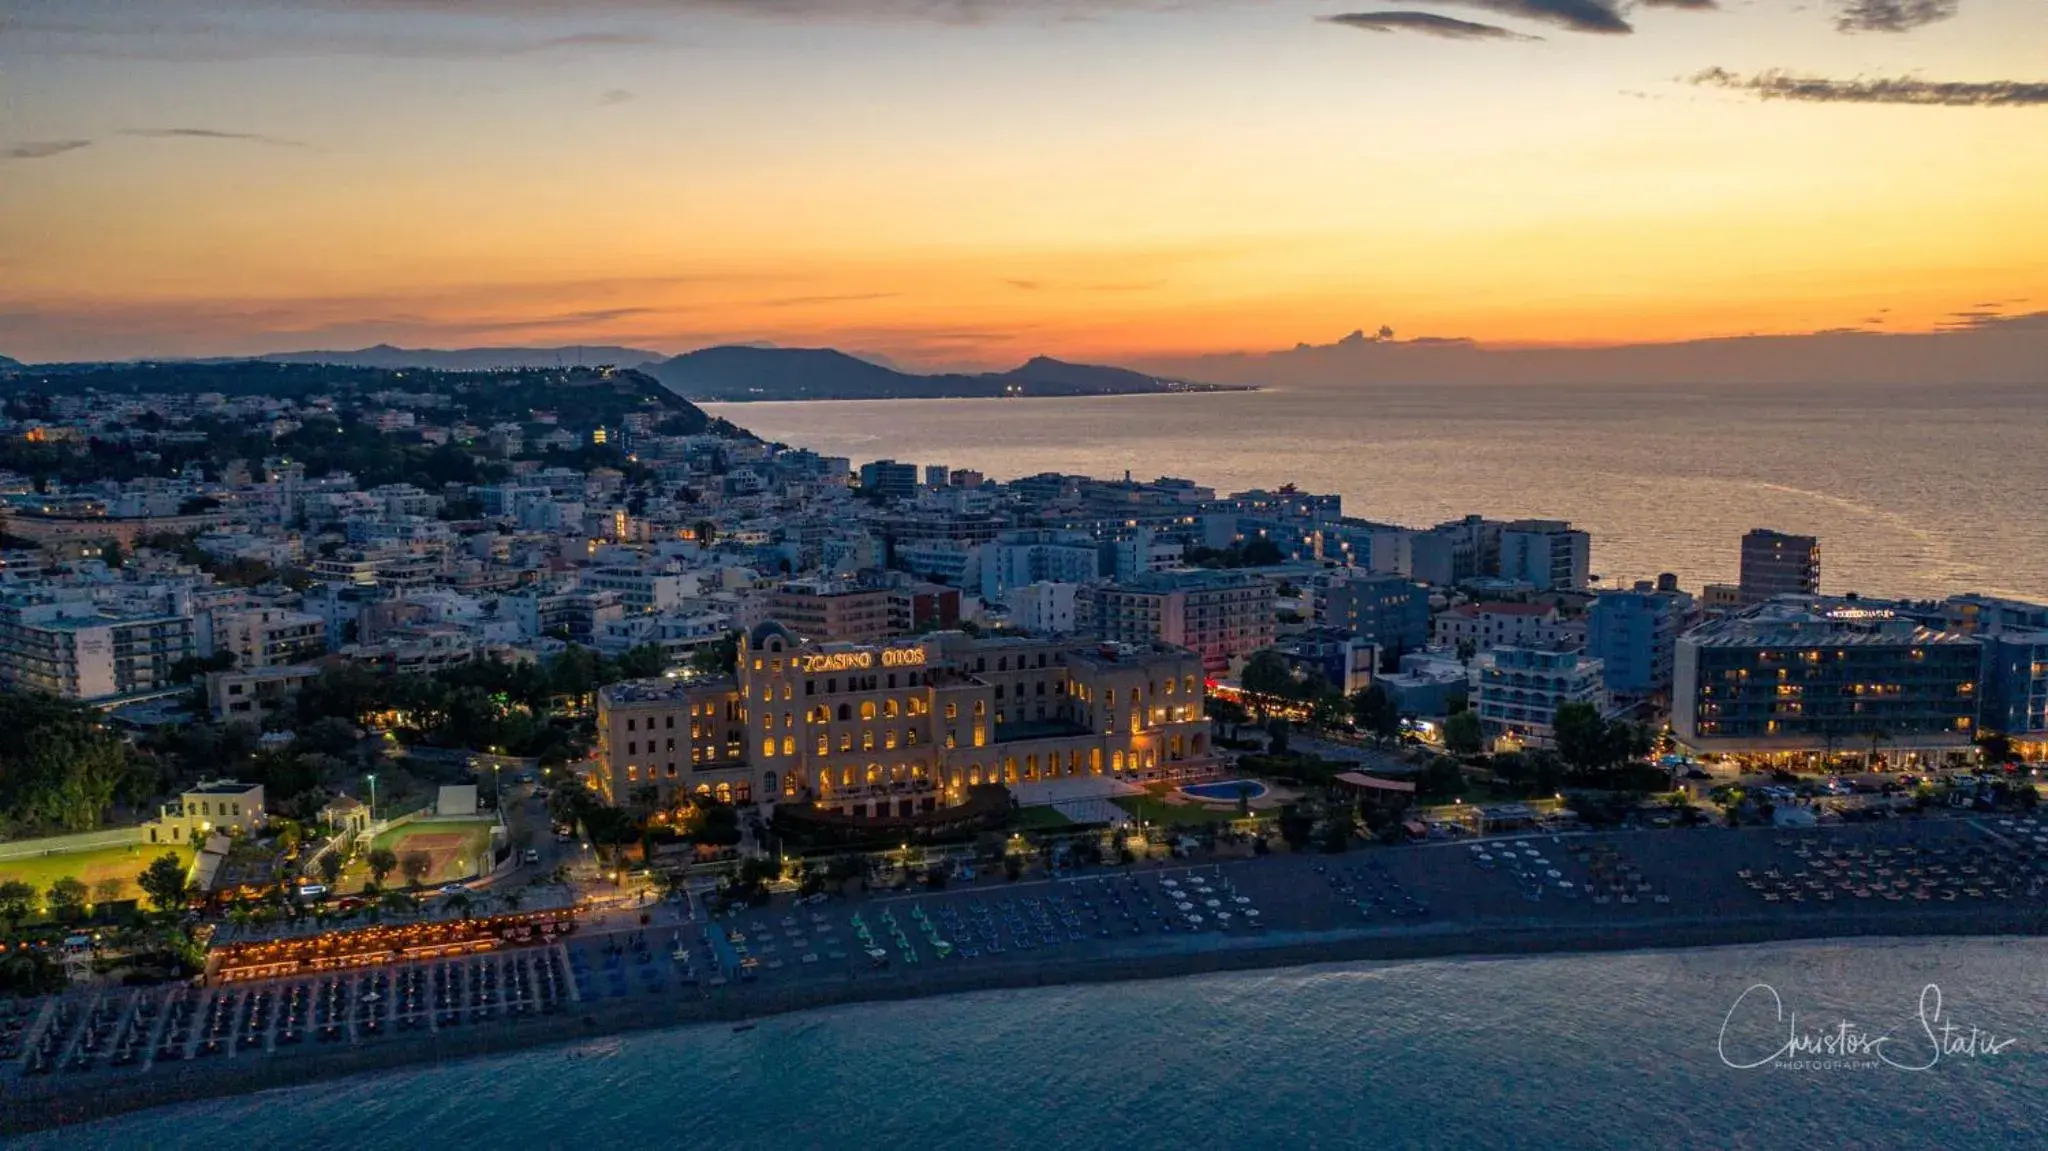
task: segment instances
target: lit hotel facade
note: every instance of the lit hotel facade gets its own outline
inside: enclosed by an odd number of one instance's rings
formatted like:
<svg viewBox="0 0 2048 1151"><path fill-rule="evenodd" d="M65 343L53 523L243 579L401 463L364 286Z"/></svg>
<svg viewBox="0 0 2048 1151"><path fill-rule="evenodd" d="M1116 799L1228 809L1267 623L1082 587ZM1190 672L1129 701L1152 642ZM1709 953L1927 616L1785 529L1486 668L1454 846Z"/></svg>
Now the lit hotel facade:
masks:
<svg viewBox="0 0 2048 1151"><path fill-rule="evenodd" d="M1802 597L1771 602L1739 616L1704 625L1681 637L1675 647L1672 726L1676 739L1693 752L1786 761L1832 754L1869 754L1873 749L1896 760L1935 757L1971 749L1980 708L1981 648L1973 637L1928 627L1884 608Z"/></svg>
<svg viewBox="0 0 2048 1151"><path fill-rule="evenodd" d="M598 697L598 787L616 804L652 795L663 805L698 794L733 803L803 801L854 816L906 816L963 802L968 788L986 783L1021 784L1087 775L1136 780L1179 778L1212 765L1201 656L1179 647L939 634L885 644L809 644L773 621L754 627L741 644L735 676L707 681L637 681L609 686Z"/></svg>

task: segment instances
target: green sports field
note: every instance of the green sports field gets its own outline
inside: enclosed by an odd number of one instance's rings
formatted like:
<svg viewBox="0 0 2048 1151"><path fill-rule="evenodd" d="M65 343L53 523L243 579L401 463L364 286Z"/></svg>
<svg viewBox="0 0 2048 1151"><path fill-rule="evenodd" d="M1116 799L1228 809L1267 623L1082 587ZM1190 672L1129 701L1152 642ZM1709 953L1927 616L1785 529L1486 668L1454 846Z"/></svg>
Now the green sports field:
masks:
<svg viewBox="0 0 2048 1151"><path fill-rule="evenodd" d="M193 856L192 849L183 845L143 845L139 844L12 860L0 860L0 882L17 881L28 883L40 893L46 892L53 882L66 876L82 880L98 899L97 886L102 880L113 879L121 884L119 899L145 899L134 881L152 862L166 854L173 854L189 869Z"/></svg>
<svg viewBox="0 0 2048 1151"><path fill-rule="evenodd" d="M461 879L488 869L490 861L488 856L493 820L471 820L421 821L390 830L378 836L372 846L390 849L401 860L401 867L388 882L395 884L404 884L403 860L410 852L424 852L432 861L424 882L431 885Z"/></svg>

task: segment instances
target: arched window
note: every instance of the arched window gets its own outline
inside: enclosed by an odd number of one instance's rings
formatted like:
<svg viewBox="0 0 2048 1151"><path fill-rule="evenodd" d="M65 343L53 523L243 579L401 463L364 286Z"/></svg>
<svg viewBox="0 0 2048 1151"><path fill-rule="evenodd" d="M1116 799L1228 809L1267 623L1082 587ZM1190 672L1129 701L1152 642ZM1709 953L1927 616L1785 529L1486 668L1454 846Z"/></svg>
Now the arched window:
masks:
<svg viewBox="0 0 2048 1151"><path fill-rule="evenodd" d="M762 756L766 758L774 756L776 748L775 740L771 737L762 740Z"/></svg>
<svg viewBox="0 0 2048 1151"><path fill-rule="evenodd" d="M850 764L841 768L841 783L842 787L852 787L854 780L854 770Z"/></svg>
<svg viewBox="0 0 2048 1151"><path fill-rule="evenodd" d="M817 736L816 743L816 754L821 755L829 754L829 736L822 733Z"/></svg>
<svg viewBox="0 0 2048 1151"><path fill-rule="evenodd" d="M1112 773L1121 773L1124 769L1124 753L1120 750L1116 750L1112 756Z"/></svg>
<svg viewBox="0 0 2048 1151"><path fill-rule="evenodd" d="M776 793L778 780L777 773L771 771L764 774L763 779L763 788L764 792L771 796Z"/></svg>
<svg viewBox="0 0 2048 1151"><path fill-rule="evenodd" d="M1101 775L1103 770L1103 759L1101 747L1090 748L1089 766L1091 775Z"/></svg>
<svg viewBox="0 0 2048 1151"><path fill-rule="evenodd" d="M866 751L873 750L875 743L875 736L873 731L864 731L861 735L861 750Z"/></svg>
<svg viewBox="0 0 2048 1151"><path fill-rule="evenodd" d="M893 719L898 718L900 714L899 705L897 700L893 698L885 699L883 711L884 718Z"/></svg>
<svg viewBox="0 0 2048 1151"><path fill-rule="evenodd" d="M837 713L837 718L841 721L847 721L851 719L852 713L850 705L843 702L838 708Z"/></svg>
<svg viewBox="0 0 2048 1151"><path fill-rule="evenodd" d="M795 753L795 740L793 736L783 736L781 752L785 756L793 756Z"/></svg>
<svg viewBox="0 0 2048 1151"><path fill-rule="evenodd" d="M880 764L870 763L866 770L866 784L871 787L879 784L882 779L882 769Z"/></svg>
<svg viewBox="0 0 2048 1151"><path fill-rule="evenodd" d="M873 701L865 701L861 704L860 713L860 718L864 721L873 721L876 717L876 708Z"/></svg>

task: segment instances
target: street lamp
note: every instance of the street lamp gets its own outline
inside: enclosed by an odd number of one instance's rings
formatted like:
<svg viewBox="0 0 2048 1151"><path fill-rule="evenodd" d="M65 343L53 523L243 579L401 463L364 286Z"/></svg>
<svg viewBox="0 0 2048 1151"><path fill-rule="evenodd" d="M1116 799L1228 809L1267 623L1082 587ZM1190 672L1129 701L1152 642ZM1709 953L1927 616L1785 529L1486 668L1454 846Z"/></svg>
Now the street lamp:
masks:
<svg viewBox="0 0 2048 1151"><path fill-rule="evenodd" d="M373 772L366 776L369 785L370 797L370 821L374 825L376 818L375 814L376 798L375 786L376 776Z"/></svg>

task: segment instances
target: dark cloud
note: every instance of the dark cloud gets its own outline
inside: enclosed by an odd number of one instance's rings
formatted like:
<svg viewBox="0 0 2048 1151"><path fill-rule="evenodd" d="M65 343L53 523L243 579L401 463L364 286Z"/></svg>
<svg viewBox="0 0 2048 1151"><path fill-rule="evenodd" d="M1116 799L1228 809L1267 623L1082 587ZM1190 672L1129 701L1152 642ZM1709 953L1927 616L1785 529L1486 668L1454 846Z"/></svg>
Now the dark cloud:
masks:
<svg viewBox="0 0 2048 1151"><path fill-rule="evenodd" d="M1951 18L1958 14L1960 0L1837 0L1836 28L1844 32L1902 32Z"/></svg>
<svg viewBox="0 0 2048 1151"><path fill-rule="evenodd" d="M1845 103L1969 107L2019 107L2048 105L2048 82L2011 81L1945 82L1906 77L1843 80L1804 76L1776 70L1745 76L1718 67L1707 69L1688 78L1691 84L1751 93L1761 99L1827 103Z"/></svg>
<svg viewBox="0 0 2048 1151"><path fill-rule="evenodd" d="M599 106L614 106L632 101L637 99L637 93L624 89L612 89L604 92L598 97Z"/></svg>
<svg viewBox="0 0 2048 1151"><path fill-rule="evenodd" d="M234 141L255 143L273 147L304 148L309 146L301 141L262 134L189 127L125 129L120 134L128 136L159 139L187 139L211 141Z"/></svg>
<svg viewBox="0 0 2048 1151"><path fill-rule="evenodd" d="M0 160L30 160L50 158L91 146L92 141L81 139L32 141L10 146L0 153Z"/></svg>
<svg viewBox="0 0 2048 1151"><path fill-rule="evenodd" d="M1526 40L1539 39L1496 26L1472 22L1416 11L1384 11L1378 12L1341 14L1321 18L1323 22L1380 33L1406 31L1448 39L1467 40Z"/></svg>
<svg viewBox="0 0 2048 1151"><path fill-rule="evenodd" d="M1602 34L1630 34L1634 29L1621 15L1613 0L1438 0L1438 2L1473 7L1507 16L1557 25L1572 31Z"/></svg>
<svg viewBox="0 0 2048 1151"><path fill-rule="evenodd" d="M1003 282L1009 286L1019 290L1028 291L1037 291L1043 286L1038 281L1023 279L1010 279Z"/></svg>

